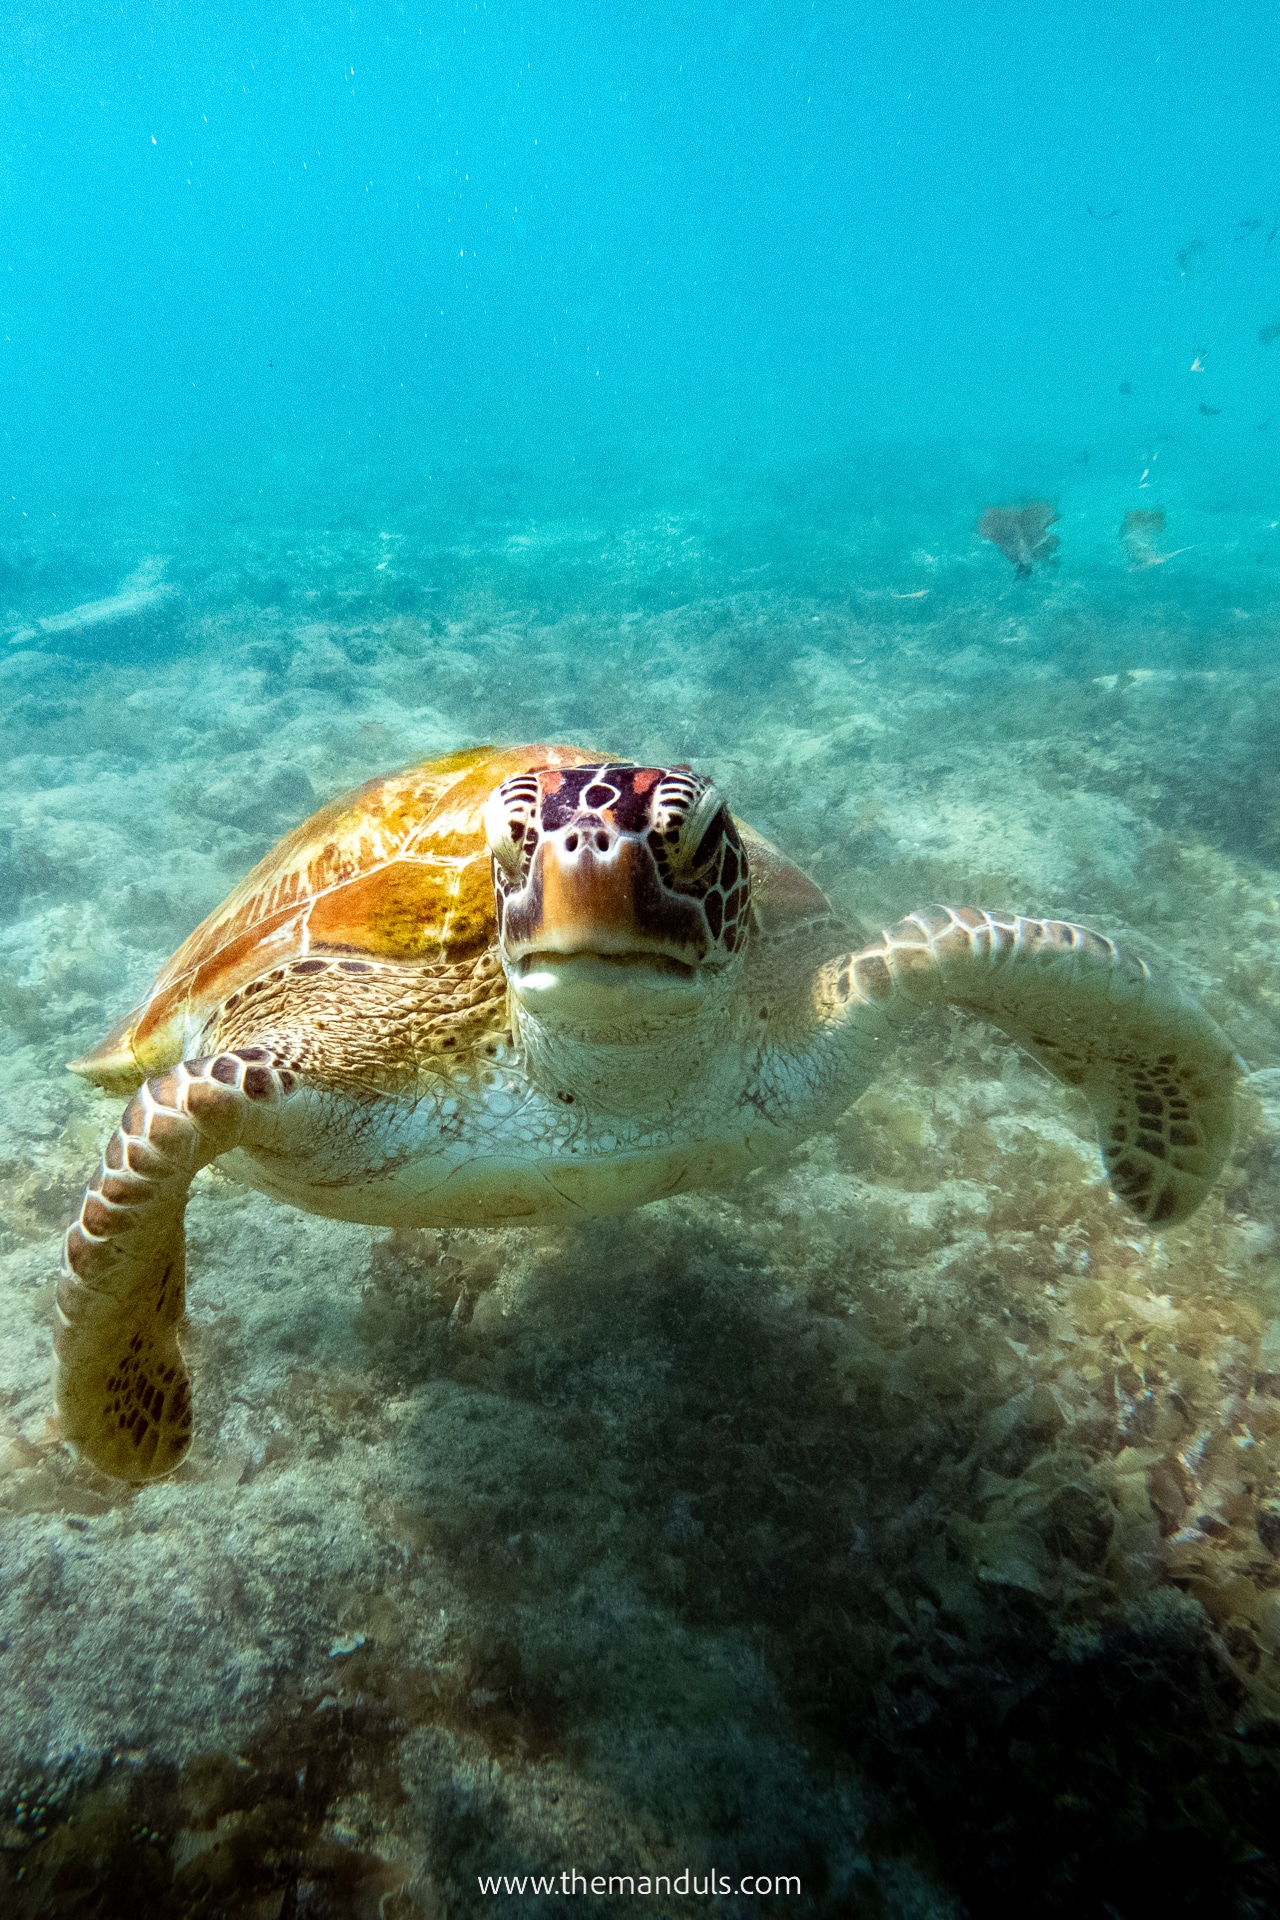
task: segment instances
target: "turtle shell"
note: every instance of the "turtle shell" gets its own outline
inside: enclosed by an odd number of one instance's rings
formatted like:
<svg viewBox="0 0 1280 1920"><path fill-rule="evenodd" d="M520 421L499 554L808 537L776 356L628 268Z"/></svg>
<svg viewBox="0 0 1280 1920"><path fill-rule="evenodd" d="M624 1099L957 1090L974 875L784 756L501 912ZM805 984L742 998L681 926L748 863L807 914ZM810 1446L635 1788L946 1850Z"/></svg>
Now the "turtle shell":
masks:
<svg viewBox="0 0 1280 1920"><path fill-rule="evenodd" d="M235 990L269 969L312 953L452 965L476 958L495 940L496 926L490 860L482 823L484 805L495 786L527 767L579 765L601 757L573 747L532 745L515 748L477 747L371 781L323 807L279 843L184 942L158 976L146 1000L72 1069L108 1091L129 1093L146 1077L183 1059L188 1042Z"/></svg>

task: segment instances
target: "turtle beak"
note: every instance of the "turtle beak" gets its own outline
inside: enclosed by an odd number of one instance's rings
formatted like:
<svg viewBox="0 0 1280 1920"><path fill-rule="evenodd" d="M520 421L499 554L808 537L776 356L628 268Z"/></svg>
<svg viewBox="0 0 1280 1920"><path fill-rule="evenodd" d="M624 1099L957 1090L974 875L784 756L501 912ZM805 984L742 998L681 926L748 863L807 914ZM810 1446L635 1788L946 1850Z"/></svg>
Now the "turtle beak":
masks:
<svg viewBox="0 0 1280 1920"><path fill-rule="evenodd" d="M537 858L541 858L542 945L551 950L568 953L587 951L618 954L648 943L641 938L637 902L643 887L644 856L634 839L585 828L575 849L565 848L563 835L545 842Z"/></svg>
<svg viewBox="0 0 1280 1920"><path fill-rule="evenodd" d="M598 816L588 817L544 837L534 856L526 886L506 903L502 940L510 971L518 973L540 956L592 955L617 961L665 962L685 973L699 966L707 952L707 929L698 905L673 895L661 886L651 851L642 836L622 832Z"/></svg>

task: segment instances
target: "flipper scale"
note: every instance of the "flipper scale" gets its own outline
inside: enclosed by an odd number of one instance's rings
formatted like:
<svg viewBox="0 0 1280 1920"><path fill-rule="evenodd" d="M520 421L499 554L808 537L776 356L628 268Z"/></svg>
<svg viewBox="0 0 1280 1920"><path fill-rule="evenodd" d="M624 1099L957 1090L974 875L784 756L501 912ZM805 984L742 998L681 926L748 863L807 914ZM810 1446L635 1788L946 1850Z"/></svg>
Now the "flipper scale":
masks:
<svg viewBox="0 0 1280 1920"><path fill-rule="evenodd" d="M190 1380L177 1337L185 1306L184 1210L191 1180L203 1165L241 1142L264 1109L276 1109L293 1086L292 1076L233 1052L180 1065L146 1083L130 1101L65 1238L55 1321L55 1390L65 1436L81 1455L107 1474L136 1483L161 1477L179 1466L191 1442Z"/></svg>
<svg viewBox="0 0 1280 1920"><path fill-rule="evenodd" d="M1059 1080L1083 1090L1095 1114L1103 1157L1114 1188L1131 1211L1150 1226L1174 1226L1187 1218L1206 1197L1232 1145L1240 1061L1227 1035L1187 994L1105 936L1071 922L995 914L982 909L937 906L908 915L866 948L827 964L821 982L835 1019L849 1025L860 1067L866 1051L855 1044L863 1029L899 1029L926 1006L954 1004L996 1025Z"/></svg>

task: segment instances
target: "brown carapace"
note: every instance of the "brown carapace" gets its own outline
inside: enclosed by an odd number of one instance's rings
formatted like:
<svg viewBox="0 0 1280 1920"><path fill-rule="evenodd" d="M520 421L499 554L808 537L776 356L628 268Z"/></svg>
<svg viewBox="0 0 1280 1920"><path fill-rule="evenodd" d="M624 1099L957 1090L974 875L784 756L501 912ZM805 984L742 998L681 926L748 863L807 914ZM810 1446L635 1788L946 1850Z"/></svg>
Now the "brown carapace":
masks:
<svg viewBox="0 0 1280 1920"><path fill-rule="evenodd" d="M105 1090L124 1094L185 1056L191 1043L226 1009L237 1015L255 998L274 1003L273 988L303 965L319 970L321 961L407 968L452 982L493 952L496 924L490 857L481 822L494 786L533 758L550 768L570 767L593 757L572 746L475 748L374 779L329 803L283 839L181 945L158 976L143 1004L118 1023L93 1052L70 1066Z"/></svg>

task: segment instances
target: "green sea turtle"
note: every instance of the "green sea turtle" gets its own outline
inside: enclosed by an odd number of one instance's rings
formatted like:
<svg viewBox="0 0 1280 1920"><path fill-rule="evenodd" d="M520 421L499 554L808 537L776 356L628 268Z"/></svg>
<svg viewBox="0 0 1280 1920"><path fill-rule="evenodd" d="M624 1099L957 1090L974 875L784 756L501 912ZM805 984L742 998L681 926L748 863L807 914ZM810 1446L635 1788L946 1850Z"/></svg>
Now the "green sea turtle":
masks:
<svg viewBox="0 0 1280 1920"><path fill-rule="evenodd" d="M948 1002L989 1021L1091 1102L1114 1189L1148 1226L1174 1226L1202 1202L1229 1148L1238 1060L1226 1035L1194 1002L1102 936L1071 924L966 908L928 907L860 948L813 881L729 812L714 784L686 767L646 767L567 747L479 748L377 780L323 808L272 851L175 953L144 1002L74 1069L107 1091L133 1094L66 1238L55 1334L57 1396L66 1438L104 1472L138 1482L172 1471L190 1445L189 1381L178 1343L184 1305L184 1207L193 1175L211 1160L272 1197L322 1215L390 1227L452 1227L612 1212L735 1177L833 1121L876 1076L888 1045L922 1009Z"/></svg>

